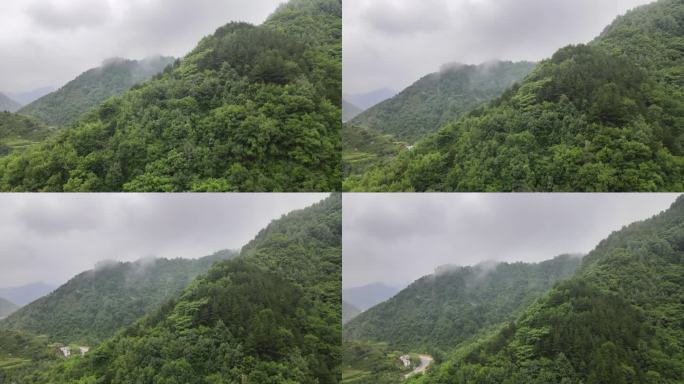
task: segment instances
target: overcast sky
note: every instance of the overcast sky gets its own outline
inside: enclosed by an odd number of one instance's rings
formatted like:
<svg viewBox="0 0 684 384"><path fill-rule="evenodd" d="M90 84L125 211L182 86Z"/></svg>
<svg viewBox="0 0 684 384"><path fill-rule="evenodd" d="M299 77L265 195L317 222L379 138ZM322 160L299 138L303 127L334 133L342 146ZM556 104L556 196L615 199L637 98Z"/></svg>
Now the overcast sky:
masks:
<svg viewBox="0 0 684 384"><path fill-rule="evenodd" d="M425 75L438 70L442 64L455 62L475 64L495 59L537 61L549 57L558 49L567 45L590 41L619 15L638 5L648 3L653 0L384 0L344 0L343 59L343 87L345 93L359 93L386 87L399 91Z"/></svg>
<svg viewBox="0 0 684 384"><path fill-rule="evenodd" d="M0 287L10 287L36 282L61 284L80 272L93 268L99 260L131 261L146 257L187 258L202 257L223 249L240 249L272 220L295 209L303 208L326 197L326 194L269 194L0 194L0 211L3 217L0 223Z"/></svg>
<svg viewBox="0 0 684 384"><path fill-rule="evenodd" d="M437 266L448 264L463 266L485 261L543 261L565 253L586 254L612 232L634 221L645 219L669 207L678 194L648 194L343 194L343 285L345 289L375 282L383 282L393 285L409 283L422 276L433 273Z"/></svg>
<svg viewBox="0 0 684 384"><path fill-rule="evenodd" d="M244 21L259 24L284 0L8 0L1 0L0 6L0 92L22 92L46 86L60 87L86 70L100 65L103 60L112 57L138 59L157 54L181 57L190 51L202 37L212 33L219 27L231 21Z"/></svg>

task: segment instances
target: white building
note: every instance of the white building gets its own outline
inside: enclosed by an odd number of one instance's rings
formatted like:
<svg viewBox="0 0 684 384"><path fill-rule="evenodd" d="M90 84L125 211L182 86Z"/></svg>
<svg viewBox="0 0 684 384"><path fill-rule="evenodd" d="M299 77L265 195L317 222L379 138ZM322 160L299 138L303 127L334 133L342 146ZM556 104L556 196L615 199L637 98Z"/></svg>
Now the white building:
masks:
<svg viewBox="0 0 684 384"><path fill-rule="evenodd" d="M411 362L410 357L409 355L402 355L404 356L400 356L399 358L405 367L407 367L407 368L411 366Z"/></svg>
<svg viewBox="0 0 684 384"><path fill-rule="evenodd" d="M72 354L71 353L70 347L66 346L68 347L60 347L59 349L61 353L62 353L64 357L68 357Z"/></svg>

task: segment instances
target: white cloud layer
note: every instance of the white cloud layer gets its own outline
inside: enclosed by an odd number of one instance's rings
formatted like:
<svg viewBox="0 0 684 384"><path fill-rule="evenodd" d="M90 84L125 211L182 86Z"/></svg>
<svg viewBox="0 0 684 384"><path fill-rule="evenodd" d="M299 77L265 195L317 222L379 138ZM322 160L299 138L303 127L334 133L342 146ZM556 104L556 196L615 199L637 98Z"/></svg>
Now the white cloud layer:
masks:
<svg viewBox="0 0 684 384"><path fill-rule="evenodd" d="M384 282L394 285L404 284L431 273L440 265L450 264L464 266L486 261L516 261L539 262L566 253L586 254L613 231L633 222L645 219L669 207L676 198L677 194L444 194L344 194L343 199L343 284L345 288L360 286L374 282Z"/></svg>
<svg viewBox="0 0 684 384"><path fill-rule="evenodd" d="M231 21L244 21L259 24L284 0L8 0L2 0L0 6L0 92L22 92L46 86L60 87L86 70L98 66L105 59L115 57L138 59L158 54L181 57L190 51L202 37L211 34L219 27Z"/></svg>
<svg viewBox="0 0 684 384"><path fill-rule="evenodd" d="M619 15L636 6L651 2L651 0L386 0L344 0L343 61L343 85L345 93L360 93L385 87L400 90L426 74L437 71L442 64L453 62L476 64L494 59L536 61L549 57L558 49L569 44L585 43L591 40Z"/></svg>
<svg viewBox="0 0 684 384"><path fill-rule="evenodd" d="M148 257L185 258L202 257L223 249L240 249L271 221L292 210L303 208L326 197L326 194L246 194L0 194L0 212L4 213L0 225L0 287L11 287L36 282L60 284L76 274L94 267L96 263L105 260L130 261Z"/></svg>

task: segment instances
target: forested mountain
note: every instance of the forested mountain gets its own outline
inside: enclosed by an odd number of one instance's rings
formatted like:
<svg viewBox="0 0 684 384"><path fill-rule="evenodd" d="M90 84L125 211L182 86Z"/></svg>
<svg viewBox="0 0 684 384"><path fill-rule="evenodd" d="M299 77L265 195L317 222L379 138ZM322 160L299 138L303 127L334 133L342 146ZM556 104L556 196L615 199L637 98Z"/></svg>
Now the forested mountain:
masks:
<svg viewBox="0 0 684 384"><path fill-rule="evenodd" d="M345 99L350 103L354 105L363 110L365 110L371 107L395 96L397 92L391 89L387 88L383 88L363 93L349 94L344 94L343 97Z"/></svg>
<svg viewBox="0 0 684 384"><path fill-rule="evenodd" d="M179 295L156 312L122 331L82 358L68 360L47 371L13 378L19 383L178 383L190 384L209 383L336 383L340 382L341 334L341 195L334 196L303 210L293 212L271 223L243 248L240 257L217 263L205 274L196 279Z"/></svg>
<svg viewBox="0 0 684 384"><path fill-rule="evenodd" d="M34 118L13 113L7 112L0 112L0 156L4 156L14 152L20 152L31 145L44 140L55 132L53 130L40 121Z"/></svg>
<svg viewBox="0 0 684 384"><path fill-rule="evenodd" d="M377 282L358 287L346 288L343 291L343 299L363 311L389 299L402 290L400 287L395 286L391 286L385 283Z"/></svg>
<svg viewBox="0 0 684 384"><path fill-rule="evenodd" d="M0 288L0 296L20 306L23 306L39 298L48 294L58 287L44 283L32 283L16 287L8 287Z"/></svg>
<svg viewBox="0 0 684 384"><path fill-rule="evenodd" d="M14 112L21 108L21 104L20 104L3 93L0 92L0 112Z"/></svg>
<svg viewBox="0 0 684 384"><path fill-rule="evenodd" d="M44 96L19 110L19 113L36 117L52 126L65 127L71 124L82 115L113 96L119 95L133 86L146 80L163 71L165 67L173 62L175 58L158 56L148 58L138 61L119 58L108 59L99 67L88 70L71 81L58 90Z"/></svg>
<svg viewBox="0 0 684 384"><path fill-rule="evenodd" d="M261 26L233 22L221 27L211 36L204 38L192 52L151 80L105 102L52 139L22 154L0 160L0 189L22 191L313 191L332 191L341 189L341 0L293 0L280 6Z"/></svg>
<svg viewBox="0 0 684 384"><path fill-rule="evenodd" d="M342 323L344 324L346 323L355 317L361 312L358 308L351 304L345 301L343 301L342 306Z"/></svg>
<svg viewBox="0 0 684 384"><path fill-rule="evenodd" d="M213 262L233 257L237 253L230 251L222 251L214 255L195 260L185 259L153 259L134 262L101 263L94 269L79 274L53 292L24 307L0 322L0 329L24 330L37 334L46 335L54 342L95 345L143 316L156 310L182 290L198 275L207 271Z"/></svg>
<svg viewBox="0 0 684 384"><path fill-rule="evenodd" d="M485 263L470 267L445 266L437 270L435 274L419 279L390 299L362 313L344 327L344 339L369 340L386 342L392 347L409 351L451 350L457 345L491 326L495 326L504 321L511 320L523 309L547 292L555 283L572 275L580 265L581 258L565 255L538 264L516 263Z"/></svg>
<svg viewBox="0 0 684 384"><path fill-rule="evenodd" d="M4 298L0 297L0 319L7 317L9 315L18 309L19 307L15 304Z"/></svg>
<svg viewBox="0 0 684 384"><path fill-rule="evenodd" d="M684 87L683 72L684 4L681 0L661 0L635 9L619 18L591 43L563 48L542 63L522 83L491 103L444 127L420 142L414 150L402 154L391 164L369 172L360 180L350 180L346 187L359 190L472 191L633 191L684 190Z"/></svg>
<svg viewBox="0 0 684 384"><path fill-rule="evenodd" d="M582 266L574 277L556 286L540 300L527 308L516 320L508 323L501 329L457 350L450 359L420 383L588 383L680 383L684 374L684 309L682 305L684 292L684 196L680 196L670 209L648 220L631 224L609 236L584 258Z"/></svg>
<svg viewBox="0 0 684 384"><path fill-rule="evenodd" d="M508 88L519 82L535 68L536 63L522 62L495 61L476 65L467 65L457 64L445 65L439 72L430 74L422 78L395 96L363 112L353 119L351 123L371 128L382 133L390 134L399 139L412 143L437 130L446 123L455 120L467 112L499 96Z"/></svg>
<svg viewBox="0 0 684 384"><path fill-rule="evenodd" d="M361 109L355 105L343 99L342 103L342 118L343 122L349 121L358 115L362 112L362 109Z"/></svg>

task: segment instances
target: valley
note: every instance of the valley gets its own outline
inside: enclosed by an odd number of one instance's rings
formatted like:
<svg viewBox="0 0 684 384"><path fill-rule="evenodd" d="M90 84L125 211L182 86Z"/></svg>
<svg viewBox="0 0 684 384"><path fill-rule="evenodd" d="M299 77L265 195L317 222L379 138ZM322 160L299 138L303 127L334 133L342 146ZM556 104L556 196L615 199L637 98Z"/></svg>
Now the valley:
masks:
<svg viewBox="0 0 684 384"><path fill-rule="evenodd" d="M421 277L393 296L359 313L343 325L343 383L419 383L423 384L500 383L679 383L684 372L681 323L684 313L679 302L684 292L684 226L684 196L668 195L673 201L669 208L644 219L619 227L600 241L585 255L570 254L539 262L485 262L470 266L443 265L435 268L434 273ZM417 236L421 230L409 226L414 232L401 233L405 238L434 240L434 235ZM500 197L511 204L506 209L518 210L512 198ZM509 225L538 225L513 220ZM501 229L501 238L516 239ZM496 197L481 198L480 207ZM462 238L464 233L456 232L454 238ZM391 259L402 260L400 255L393 254ZM553 196L551 200L570 199ZM428 220L421 225L432 226Z"/></svg>

